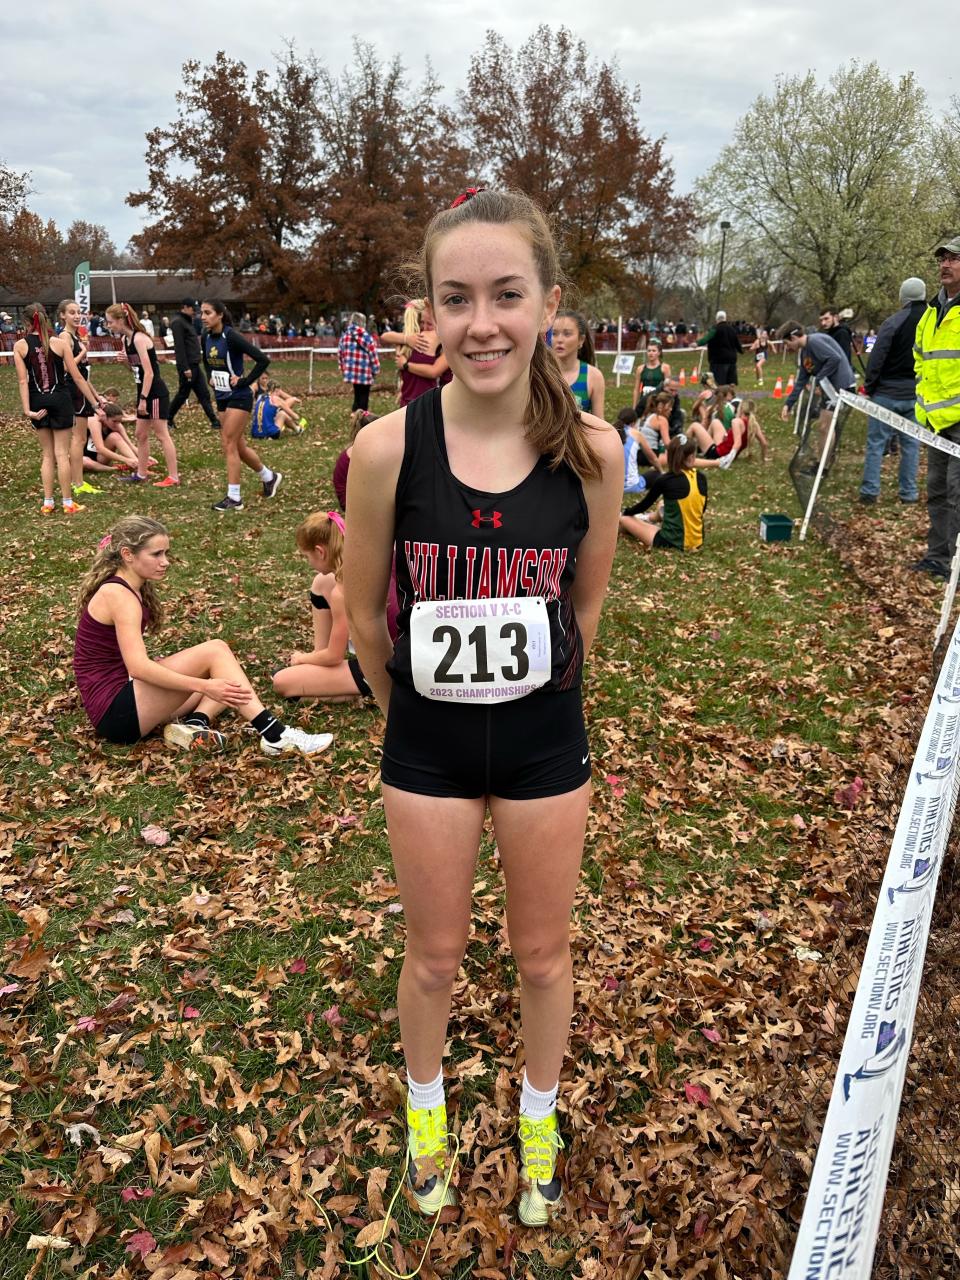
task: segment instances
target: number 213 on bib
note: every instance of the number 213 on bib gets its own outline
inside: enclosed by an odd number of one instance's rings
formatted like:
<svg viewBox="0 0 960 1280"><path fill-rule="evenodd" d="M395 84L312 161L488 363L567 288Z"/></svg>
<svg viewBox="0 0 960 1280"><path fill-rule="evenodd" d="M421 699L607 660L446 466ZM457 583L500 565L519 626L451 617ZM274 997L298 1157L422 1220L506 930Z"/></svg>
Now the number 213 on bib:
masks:
<svg viewBox="0 0 960 1280"><path fill-rule="evenodd" d="M412 672L416 691L433 700L495 704L519 699L548 683L551 673L550 627L545 600L541 597L511 598L419 602L412 609L410 624Z"/></svg>

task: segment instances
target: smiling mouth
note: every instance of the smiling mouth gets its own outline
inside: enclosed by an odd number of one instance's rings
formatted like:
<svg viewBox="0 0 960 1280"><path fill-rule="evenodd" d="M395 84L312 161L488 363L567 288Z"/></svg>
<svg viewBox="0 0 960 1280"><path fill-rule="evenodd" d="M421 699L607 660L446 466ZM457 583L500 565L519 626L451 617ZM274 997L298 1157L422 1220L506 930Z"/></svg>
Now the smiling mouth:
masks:
<svg viewBox="0 0 960 1280"><path fill-rule="evenodd" d="M470 353L466 353L468 359L476 363L483 364L495 363L509 354L509 349L503 350Z"/></svg>

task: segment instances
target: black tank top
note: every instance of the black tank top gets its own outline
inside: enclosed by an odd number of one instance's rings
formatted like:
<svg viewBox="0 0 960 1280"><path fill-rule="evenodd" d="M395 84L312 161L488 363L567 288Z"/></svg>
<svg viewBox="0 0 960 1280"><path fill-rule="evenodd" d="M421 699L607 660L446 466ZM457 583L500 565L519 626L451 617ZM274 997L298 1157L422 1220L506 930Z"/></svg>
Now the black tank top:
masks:
<svg viewBox="0 0 960 1280"><path fill-rule="evenodd" d="M32 333L25 336L28 350L25 362L28 373L29 390L37 394L50 394L65 390L65 370L63 360L51 349L45 352L40 336Z"/></svg>
<svg viewBox="0 0 960 1280"><path fill-rule="evenodd" d="M406 408L404 457L397 484L395 528L397 593L400 609L394 654L387 667L394 679L412 685L409 625L412 606L419 601L539 596L545 598L551 633L551 679L540 692L564 690L579 687L584 651L570 595L575 576L577 550L588 529L588 513L580 479L567 465L551 470L547 456L541 456L525 479L513 489L495 495L473 489L453 477L447 458L439 387L415 399Z"/></svg>
<svg viewBox="0 0 960 1280"><path fill-rule="evenodd" d="M129 363L132 368L138 392L142 392L144 384L144 371L140 355L135 345L135 334L130 340L124 339L125 352ZM153 377L151 388L151 395L158 395L163 385L155 349L151 343L148 353L149 362Z"/></svg>
<svg viewBox="0 0 960 1280"><path fill-rule="evenodd" d="M71 379L71 392L75 411L86 416L91 412L84 395ZM76 360L83 346L75 334L71 338L72 354ZM88 362L78 362L78 368L84 379L89 377L90 366Z"/></svg>

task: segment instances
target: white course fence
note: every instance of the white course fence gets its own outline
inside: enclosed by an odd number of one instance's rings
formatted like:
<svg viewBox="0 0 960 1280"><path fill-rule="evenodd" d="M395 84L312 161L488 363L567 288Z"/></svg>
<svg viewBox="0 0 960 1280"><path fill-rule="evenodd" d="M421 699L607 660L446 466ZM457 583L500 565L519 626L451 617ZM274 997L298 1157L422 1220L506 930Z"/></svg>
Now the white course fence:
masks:
<svg viewBox="0 0 960 1280"><path fill-rule="evenodd" d="M913 1030L932 913L940 872L949 842L960 779L960 625L958 621L937 681L913 762L877 904L791 1264L788 1280L869 1280L875 1250Z"/></svg>

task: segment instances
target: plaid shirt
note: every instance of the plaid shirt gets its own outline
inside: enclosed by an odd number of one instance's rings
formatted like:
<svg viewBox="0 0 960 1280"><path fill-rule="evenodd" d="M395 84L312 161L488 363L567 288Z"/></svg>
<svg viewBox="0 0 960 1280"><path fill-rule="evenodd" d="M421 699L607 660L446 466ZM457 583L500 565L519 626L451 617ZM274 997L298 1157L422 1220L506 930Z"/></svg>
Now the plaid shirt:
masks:
<svg viewBox="0 0 960 1280"><path fill-rule="evenodd" d="M351 323L345 330L340 340L338 348L338 360L341 373L344 381L351 384L372 384L381 370L376 341L364 328Z"/></svg>

